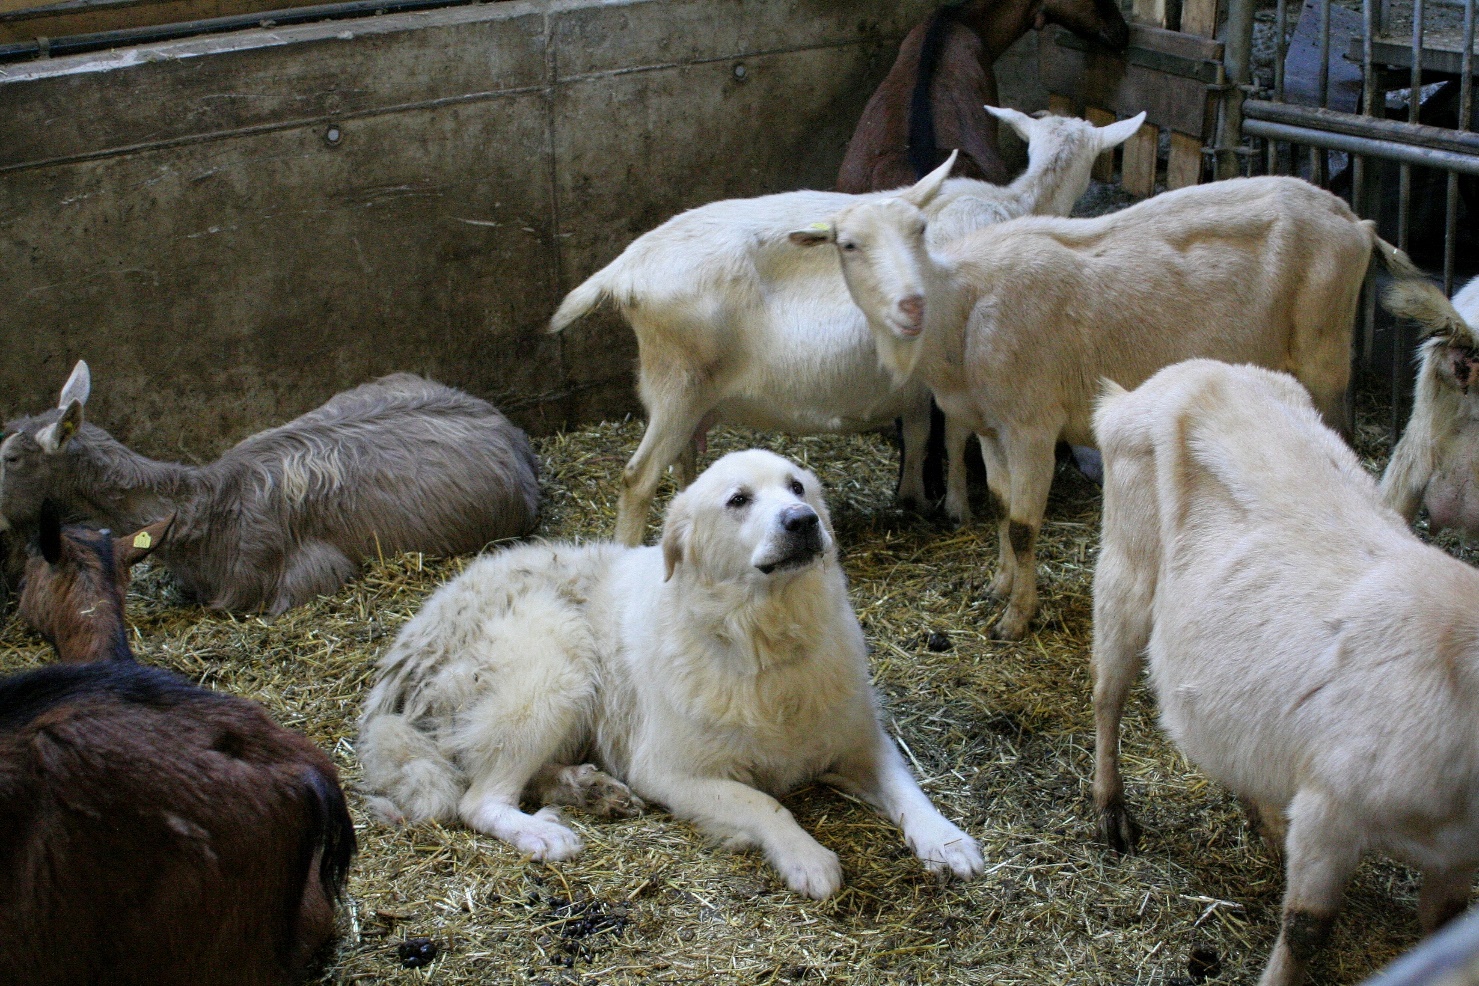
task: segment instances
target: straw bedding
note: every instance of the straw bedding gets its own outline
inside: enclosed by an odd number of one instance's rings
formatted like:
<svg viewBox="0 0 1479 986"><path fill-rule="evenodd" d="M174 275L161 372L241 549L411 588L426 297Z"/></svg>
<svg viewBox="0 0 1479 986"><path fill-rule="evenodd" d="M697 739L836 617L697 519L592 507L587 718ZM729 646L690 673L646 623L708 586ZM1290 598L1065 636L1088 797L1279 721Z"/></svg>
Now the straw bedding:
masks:
<svg viewBox="0 0 1479 986"><path fill-rule="evenodd" d="M994 522L957 530L891 507L896 456L880 436L790 438L720 431L710 455L758 444L805 462L826 484L855 604L872 648L872 668L895 734L937 805L981 840L989 870L977 883L940 887L928 878L891 826L832 790L812 788L785 799L804 827L840 854L847 874L843 892L820 904L789 894L758 856L712 848L695 830L655 809L626 822L568 816L588 846L578 859L550 866L526 861L502 843L461 828L426 824L396 829L373 822L350 797L361 842L342 923L344 936L322 982L547 983L1132 983L1255 980L1275 936L1282 883L1279 861L1256 839L1232 797L1200 776L1162 739L1143 688L1128 709L1124 741L1129 799L1147 831L1139 855L1120 859L1094 843L1089 788L1093 744L1089 673L1091 587L1100 505L1097 491L1073 473L1059 472L1041 542L1044 609L1027 641L1010 645L986 639L996 612L981 598L995 562ZM373 562L343 591L270 622L185 607L160 567L140 567L128 602L138 659L173 669L207 686L254 698L332 752L350 789L358 782L354 726L378 656L427 594L466 563L407 555ZM612 530L618 475L640 436L641 423L627 420L540 439L545 501L539 536L596 539ZM1415 877L1389 861L1373 858L1350 887L1332 946L1315 968L1315 982L1354 982L1415 942ZM0 671L13 672L49 661L45 646L8 617L0 634ZM1374 470L1386 455L1379 409L1364 406L1358 444Z"/></svg>

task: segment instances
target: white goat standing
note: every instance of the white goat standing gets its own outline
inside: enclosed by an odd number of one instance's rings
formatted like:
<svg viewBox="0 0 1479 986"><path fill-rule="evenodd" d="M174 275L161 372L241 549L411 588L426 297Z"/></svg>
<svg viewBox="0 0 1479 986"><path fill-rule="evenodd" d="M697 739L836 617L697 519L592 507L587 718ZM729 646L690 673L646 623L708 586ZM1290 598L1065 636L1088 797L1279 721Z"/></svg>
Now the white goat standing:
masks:
<svg viewBox="0 0 1479 986"><path fill-rule="evenodd" d="M536 523L539 491L535 458L523 432L486 401L410 374L394 374L335 395L326 404L284 425L247 438L204 467L154 461L132 451L82 418L91 383L87 364L79 360L53 411L9 422L0 452L0 516L14 524L34 524L47 497L57 503L63 514L130 531L173 514L176 520L156 555L192 597L213 608L278 613L338 589L363 559L405 551L448 554L479 550L491 542L527 533Z"/></svg>
<svg viewBox="0 0 1479 986"><path fill-rule="evenodd" d="M716 422L798 433L864 431L903 419L903 460L898 498L904 504L924 502L923 466L929 427L929 391L919 382L895 383L881 366L864 318L850 300L837 261L824 253L796 250L786 236L800 224L823 221L849 204L889 197L889 192L858 195L818 191L802 191L716 202L684 212L632 242L622 254L567 295L551 320L551 331L559 332L607 298L618 306L638 337L639 391L649 421L639 448L625 467L615 537L627 546L641 544L651 503L663 470L678 461L682 485L693 480L695 446ZM1012 110L986 107L1029 141L1028 171L1006 188L968 179L949 179L930 204L932 243L1030 212L1067 214L1087 186L1093 159L1133 135L1145 115L1100 128L1070 117L1033 118ZM948 451L948 482L964 488L963 454L967 433L962 431ZM954 157L925 180L943 181Z"/></svg>
<svg viewBox="0 0 1479 986"><path fill-rule="evenodd" d="M839 213L830 225L791 234L796 243L834 242L852 295L869 319L880 359L900 385L915 382L929 386L952 428L976 431L999 514L999 561L991 592L1008 603L993 633L1001 639L1021 639L1038 607L1034 552L1053 472L1055 442L1089 445L1092 402L1101 377L1134 387L1167 364L1198 356L1253 363L1290 372L1309 388L1326 419L1343 429L1353 321L1359 292L1374 245L1404 272L1417 272L1336 197L1296 178L1270 177L1224 181L1163 194L1116 213L1090 219L1024 217L954 241L934 256L924 235L926 212L939 183L922 182L901 196L870 200ZM967 510L963 485L947 493L947 508L962 516Z"/></svg>
<svg viewBox="0 0 1479 986"><path fill-rule="evenodd" d="M1293 986L1327 937L1344 888L1366 850L1379 849L1423 871L1418 918L1428 932L1464 909L1479 857L1479 572L1420 541L1380 499L1376 484L1347 446L1321 422L1305 391L1290 376L1198 359L1166 368L1130 394L1110 383L1092 420L1104 463L1104 521L1094 584L1094 702L1097 733L1094 793L1102 836L1119 850L1132 847L1137 832L1125 805L1118 759L1122 707L1146 653L1164 727L1193 764L1254 807L1270 841L1282 841L1287 874L1281 933L1261 980L1262 986Z"/></svg>
<svg viewBox="0 0 1479 986"><path fill-rule="evenodd" d="M1474 278L1449 302L1429 283L1412 281L1393 286L1384 300L1389 310L1422 323L1430 338L1421 346L1413 409L1402 438L1394 450L1381 484L1384 501L1412 522L1420 506L1426 506L1431 529L1453 528L1479 536L1479 392L1471 393L1471 388L1479 379L1479 278Z"/></svg>

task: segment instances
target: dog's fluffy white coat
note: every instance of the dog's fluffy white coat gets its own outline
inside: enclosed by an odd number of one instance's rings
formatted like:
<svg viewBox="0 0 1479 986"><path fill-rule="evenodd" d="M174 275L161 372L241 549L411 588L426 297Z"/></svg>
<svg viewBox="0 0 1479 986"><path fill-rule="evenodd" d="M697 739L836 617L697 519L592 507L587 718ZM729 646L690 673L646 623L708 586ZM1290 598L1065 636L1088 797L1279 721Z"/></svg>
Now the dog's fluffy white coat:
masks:
<svg viewBox="0 0 1479 986"><path fill-rule="evenodd" d="M865 641L850 605L818 479L780 456L753 450L724 456L672 502L660 547L550 544L521 546L479 560L432 596L381 661L381 678L367 700L358 749L379 813L390 818L460 820L541 859L568 858L582 845L549 806L531 815L519 810L520 797L630 812L648 798L731 845L759 846L790 888L816 898L833 893L842 883L839 859L805 832L773 797L818 778L863 799L904 831L907 844L940 877L974 878L984 866L977 844L932 807L882 728L867 674ZM579 766L588 759L606 773Z"/></svg>

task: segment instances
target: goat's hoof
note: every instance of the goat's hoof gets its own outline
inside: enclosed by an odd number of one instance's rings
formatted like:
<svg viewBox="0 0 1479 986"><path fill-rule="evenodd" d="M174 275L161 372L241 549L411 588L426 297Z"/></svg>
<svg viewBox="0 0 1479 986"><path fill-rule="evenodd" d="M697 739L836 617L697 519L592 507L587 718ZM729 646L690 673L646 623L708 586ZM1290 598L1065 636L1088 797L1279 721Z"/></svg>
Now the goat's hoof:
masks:
<svg viewBox="0 0 1479 986"><path fill-rule="evenodd" d="M1009 608L1002 613L998 622L992 629L990 635L992 639L1003 641L1019 641L1025 638L1031 618L1022 616L1018 611Z"/></svg>
<svg viewBox="0 0 1479 986"><path fill-rule="evenodd" d="M1140 828L1138 824L1121 803L1116 803L1101 810L1098 827L1099 839L1117 854L1132 854L1136 849L1140 835Z"/></svg>

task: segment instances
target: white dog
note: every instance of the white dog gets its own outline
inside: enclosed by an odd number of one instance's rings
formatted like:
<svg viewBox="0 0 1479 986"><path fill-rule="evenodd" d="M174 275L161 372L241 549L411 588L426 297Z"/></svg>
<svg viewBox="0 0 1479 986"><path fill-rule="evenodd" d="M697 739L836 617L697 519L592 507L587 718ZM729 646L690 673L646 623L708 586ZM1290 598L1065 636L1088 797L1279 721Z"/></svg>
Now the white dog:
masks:
<svg viewBox="0 0 1479 986"><path fill-rule="evenodd" d="M977 843L932 807L881 726L867 674L865 640L850 605L819 483L813 474L774 454L753 450L723 457L673 500L660 547L626 548L611 544L522 546L479 560L432 596L381 662L381 678L368 699L358 747L368 785L386 795L372 804L387 819L457 818L539 859L568 859L583 846L551 806L528 815L519 809L521 796L550 805L580 803L609 813L633 813L649 798L733 846L759 846L792 890L819 899L837 891L843 878L838 857L807 834L773 796L819 779L862 799L902 829L910 849L939 877L975 878L984 866Z"/></svg>

